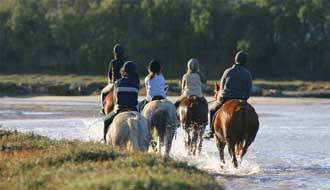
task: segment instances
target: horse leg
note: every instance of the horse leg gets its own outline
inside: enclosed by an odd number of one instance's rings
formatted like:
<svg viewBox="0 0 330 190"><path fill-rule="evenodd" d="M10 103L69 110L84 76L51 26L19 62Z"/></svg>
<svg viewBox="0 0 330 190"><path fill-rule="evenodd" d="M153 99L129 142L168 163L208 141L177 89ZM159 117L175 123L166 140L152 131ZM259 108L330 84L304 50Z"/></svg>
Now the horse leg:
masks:
<svg viewBox="0 0 330 190"><path fill-rule="evenodd" d="M191 151L193 155L196 155L197 144L198 142L197 143L198 137L198 132L199 134L198 130L200 129L194 129L198 131L191 131L193 132L191 142Z"/></svg>
<svg viewBox="0 0 330 190"><path fill-rule="evenodd" d="M164 139L165 143L165 151L166 155L170 155L169 154L171 148L172 142L174 136L175 130L176 129L170 126L167 126L166 129L165 134L165 138L164 136L165 140Z"/></svg>
<svg viewBox="0 0 330 190"><path fill-rule="evenodd" d="M205 130L205 126L204 125L200 126L200 127L198 139L198 154L201 154L202 146L203 139L203 135Z"/></svg>
<svg viewBox="0 0 330 190"><path fill-rule="evenodd" d="M232 159L232 162L235 168L239 167L238 166L236 155L235 150L235 144L233 143L229 143L228 146L228 151Z"/></svg>
<svg viewBox="0 0 330 190"><path fill-rule="evenodd" d="M225 164L224 153L225 143L221 141L217 136L216 138L216 143L219 154L221 164L220 165L221 168L223 168Z"/></svg>
<svg viewBox="0 0 330 190"><path fill-rule="evenodd" d="M186 149L187 148L189 148L190 144L190 137L189 130L187 129L185 129L185 136L184 141Z"/></svg>
<svg viewBox="0 0 330 190"><path fill-rule="evenodd" d="M159 155L160 153L161 155L161 149L162 143L161 142L161 138L162 137L158 136L157 141L158 150L157 150Z"/></svg>

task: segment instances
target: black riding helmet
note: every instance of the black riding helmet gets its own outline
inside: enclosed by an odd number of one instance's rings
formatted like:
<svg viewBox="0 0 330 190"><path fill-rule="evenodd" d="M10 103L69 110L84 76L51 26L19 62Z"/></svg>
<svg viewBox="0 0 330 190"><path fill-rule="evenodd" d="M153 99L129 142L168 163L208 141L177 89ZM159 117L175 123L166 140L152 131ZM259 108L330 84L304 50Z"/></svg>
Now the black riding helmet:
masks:
<svg viewBox="0 0 330 190"><path fill-rule="evenodd" d="M247 62L248 57L247 53L241 50L242 51L237 52L235 56L235 62L241 64L246 64Z"/></svg>
<svg viewBox="0 0 330 190"><path fill-rule="evenodd" d="M132 61L126 61L121 69L122 76L123 75L128 74L128 75L132 74L136 74L137 73L137 69L136 64Z"/></svg>
<svg viewBox="0 0 330 190"><path fill-rule="evenodd" d="M124 52L124 50L123 46L119 43L115 44L115 46L113 47L113 51L114 55L119 56L123 56Z"/></svg>
<svg viewBox="0 0 330 190"><path fill-rule="evenodd" d="M161 69L161 66L159 62L154 60L152 60L149 62L148 69L149 70L154 73L159 73Z"/></svg>

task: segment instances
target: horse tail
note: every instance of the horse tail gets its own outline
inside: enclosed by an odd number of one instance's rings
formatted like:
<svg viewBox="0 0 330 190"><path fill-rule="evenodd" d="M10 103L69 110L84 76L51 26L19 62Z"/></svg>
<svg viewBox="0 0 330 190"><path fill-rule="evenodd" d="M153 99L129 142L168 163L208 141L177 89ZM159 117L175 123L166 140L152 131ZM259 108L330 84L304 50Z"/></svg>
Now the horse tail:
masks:
<svg viewBox="0 0 330 190"><path fill-rule="evenodd" d="M160 108L160 109L155 110L152 115L150 121L151 119L151 125L153 126L157 126L156 130L160 138L160 142L163 143L164 141L165 130L167 125L169 122L169 120L170 116L167 110L165 109Z"/></svg>
<svg viewBox="0 0 330 190"><path fill-rule="evenodd" d="M236 115L236 119L234 120L236 131L237 134L236 134L235 151L236 155L242 155L243 151L243 147L245 146L247 137L248 127L249 122L248 121L249 115L248 110L248 106L247 106L243 104L239 104L239 105L235 110L234 115ZM238 156L241 157L243 156Z"/></svg>
<svg viewBox="0 0 330 190"><path fill-rule="evenodd" d="M129 138L128 149L134 151L138 151L140 150L139 139L139 126L138 128L139 120L138 116L135 112L131 112L131 113L127 121L128 122L129 132Z"/></svg>

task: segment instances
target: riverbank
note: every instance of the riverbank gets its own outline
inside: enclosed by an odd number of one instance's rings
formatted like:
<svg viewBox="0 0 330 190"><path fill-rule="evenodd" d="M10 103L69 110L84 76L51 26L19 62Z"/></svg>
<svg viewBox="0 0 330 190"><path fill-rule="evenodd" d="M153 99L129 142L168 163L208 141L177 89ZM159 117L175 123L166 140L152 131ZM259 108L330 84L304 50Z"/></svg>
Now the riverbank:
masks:
<svg viewBox="0 0 330 190"><path fill-rule="evenodd" d="M132 189L222 189L219 184L215 179L205 172L200 170L195 167L189 166L184 162L175 161L168 157L161 157L153 154L143 153L134 153L124 152L99 143L62 140L51 140L45 137L29 134L0 130L0 189L14 190L19 189L68 189Z"/></svg>
<svg viewBox="0 0 330 190"><path fill-rule="evenodd" d="M98 95L102 89L107 84L104 76L89 76L67 75L0 75L0 96L18 96L41 95L73 96L92 95ZM330 98L330 82L326 81L277 81L255 80L253 88L252 96L275 97L303 97L326 98ZM174 80L167 80L168 90L168 95L176 96L180 94L180 79ZM204 94L207 96L213 96L213 85L215 81L210 80L204 88ZM145 90L143 86L143 81L141 81L140 95L145 95Z"/></svg>

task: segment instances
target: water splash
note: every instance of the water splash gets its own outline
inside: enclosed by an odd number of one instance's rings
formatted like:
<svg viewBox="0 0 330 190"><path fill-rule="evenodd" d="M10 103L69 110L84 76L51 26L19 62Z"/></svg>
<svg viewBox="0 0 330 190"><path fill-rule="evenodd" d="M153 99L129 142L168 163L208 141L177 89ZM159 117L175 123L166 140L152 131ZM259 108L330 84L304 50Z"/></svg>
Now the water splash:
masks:
<svg viewBox="0 0 330 190"><path fill-rule="evenodd" d="M203 146L202 151L200 155L192 156L194 155L189 155L184 145L184 132L180 127L177 131L176 139L173 140L170 156L174 158L174 159L186 161L190 164L202 169L209 171L211 173L226 175L233 175L242 176L253 175L261 172L262 171L259 165L255 162L251 160L243 160L241 164L238 169L234 168L229 159L227 155L226 159L226 163L224 168L220 168L220 164L219 155L215 143L214 139L210 140L203 140Z"/></svg>

